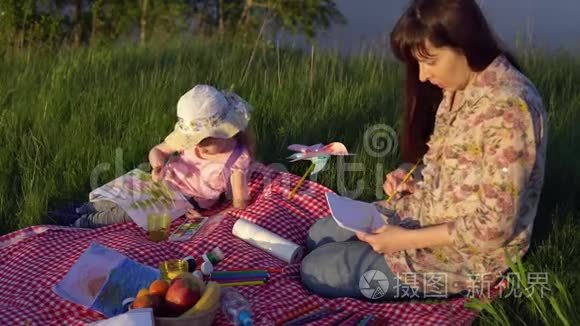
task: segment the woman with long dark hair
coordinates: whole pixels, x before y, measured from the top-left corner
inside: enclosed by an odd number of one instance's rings
[[[506,255],[523,257],[528,248],[543,182],[547,137],[547,116],[540,96],[534,86],[524,75],[512,56],[500,47],[475,0],[414,0],[391,32],[391,45],[395,56],[406,64],[406,101],[401,145],[403,161],[410,163],[422,159],[421,168],[408,183],[400,184],[409,163],[388,174],[384,187],[386,193],[396,197],[391,203],[378,202],[390,212],[388,224],[368,234],[350,232],[340,228],[329,218],[320,220],[310,229],[307,245],[311,252],[303,261],[301,273],[304,285],[315,293],[329,297],[341,296],[371,298],[365,291],[365,285],[372,273],[381,272],[388,282],[378,283],[383,291],[372,298],[402,298],[410,294],[450,295],[460,293],[489,290],[508,268]]]

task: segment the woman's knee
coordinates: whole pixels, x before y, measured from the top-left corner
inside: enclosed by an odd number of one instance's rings
[[[356,239],[356,235],[352,232],[339,227],[331,216],[317,220],[311,227],[310,226],[306,242],[306,246],[309,251],[311,251],[323,245],[334,242],[338,242],[352,240]]]
[[[330,298],[343,297],[349,297],[374,300],[381,298],[369,296],[361,287],[361,278],[365,275],[384,275],[389,284],[384,290],[384,298],[392,298],[394,293],[395,277],[386,263],[383,256],[373,251],[368,244],[358,241],[351,241],[347,242],[338,242],[326,244],[317,248],[303,259],[301,269],[301,277],[303,285],[311,291],[321,296]]]
[[[359,241],[350,241],[346,242],[336,242],[325,244],[317,248],[304,258],[301,268],[301,279],[306,288],[319,295],[330,298],[339,297],[348,297],[361,298],[362,294],[359,288],[359,279],[360,269],[365,265],[356,259],[363,256],[365,251],[372,250],[368,245]]]
[[[343,251],[342,247],[344,243],[328,243],[317,248],[307,255],[303,260],[301,264],[301,279],[304,286],[311,291],[319,295],[326,297],[333,297],[348,296],[351,291],[344,291],[345,284],[351,283],[339,276],[336,264],[336,260],[337,253]]]
[[[316,221],[310,228],[308,231],[307,239],[306,242],[306,246],[309,251],[314,250],[318,245],[324,234],[324,229],[326,224],[327,224],[326,220],[332,217],[326,217]]]

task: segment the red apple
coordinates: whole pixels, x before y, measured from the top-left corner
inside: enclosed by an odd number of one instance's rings
[[[179,315],[186,311],[194,305],[198,301],[200,297],[200,293],[188,287],[188,282],[185,280],[176,280],[169,288],[166,294],[165,299],[167,306],[171,311],[177,315]]]
[[[186,279],[182,278],[175,277],[177,278],[172,279],[170,283],[170,287],[176,286],[179,287],[189,287],[189,283]]]
[[[186,286],[190,288],[195,292],[202,292],[202,287],[203,283],[190,273],[184,272],[175,277],[171,282],[170,285],[172,285],[179,281],[180,282],[180,286]]]

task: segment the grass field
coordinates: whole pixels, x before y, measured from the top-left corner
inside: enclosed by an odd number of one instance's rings
[[[257,139],[258,159],[268,164],[283,166],[300,175],[306,168],[305,164],[288,165],[284,159],[289,153],[285,147],[292,143],[309,144],[339,140],[358,155],[340,163],[334,162],[314,179],[336,190],[347,189],[349,194],[365,200],[378,200],[384,175],[399,163],[393,131],[374,139],[369,134],[387,125],[398,131],[402,86],[402,65],[388,58],[381,58],[368,54],[345,58],[335,54],[302,53],[294,50],[259,45],[253,52],[253,45],[210,39],[194,39],[184,43],[172,43],[142,48],[63,50],[57,53],[32,50],[0,61],[0,235],[34,224],[50,223],[45,212],[69,200],[86,200],[92,184],[104,182],[146,162],[147,152],[173,128],[176,102],[180,95],[197,83],[213,84],[220,88],[231,88],[251,103],[255,109],[251,123]],[[521,63],[542,94],[549,113],[549,140],[546,176],[542,199],[536,220],[533,247],[523,262],[526,270],[546,272],[564,283],[572,306],[580,304],[580,220],[580,133],[574,124],[580,120],[580,57],[561,54],[545,54],[530,51],[517,53]],[[531,325],[542,320],[541,310],[530,300],[509,298],[496,301],[495,305],[505,310],[511,321],[518,322],[518,316]],[[396,148],[392,151],[371,150],[375,146]],[[565,316],[571,323],[577,318],[569,314]],[[499,320],[488,314],[494,324]]]

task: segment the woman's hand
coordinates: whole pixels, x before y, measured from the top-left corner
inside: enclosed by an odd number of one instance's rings
[[[413,230],[409,230],[395,225],[386,225],[374,230],[371,234],[360,232],[356,232],[357,237],[362,241],[367,242],[372,247],[374,251],[380,254],[391,254],[402,250],[409,249],[412,244],[412,235]]]
[[[386,225],[374,230],[371,234],[360,232],[356,232],[357,237],[362,241],[369,243],[375,252],[382,254],[392,254],[404,250],[453,245],[453,240],[450,235],[449,231],[453,222],[423,227],[416,229],[409,229],[394,225]]]
[[[391,172],[386,175],[386,180],[383,185],[383,189],[385,193],[390,197],[398,193],[405,192],[413,193],[415,189],[415,182],[412,176],[404,183],[402,182],[406,175],[408,171],[399,168]]]

